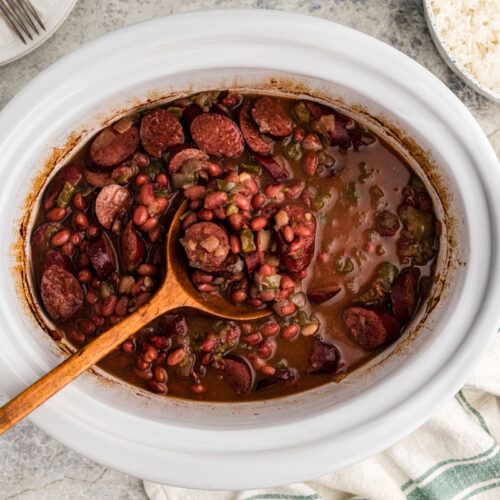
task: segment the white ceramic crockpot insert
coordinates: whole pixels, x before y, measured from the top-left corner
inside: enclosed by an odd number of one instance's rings
[[[134,25],[103,37],[70,54],[39,75],[7,105],[0,115],[0,213],[1,277],[0,387],[12,397],[63,359],[63,353],[34,320],[19,289],[19,263],[13,250],[33,180],[57,146],[64,148],[71,133],[82,133],[82,142],[125,108],[176,92],[186,93],[211,88],[300,88],[350,104],[362,105],[374,115],[383,115],[413,137],[435,160],[448,194],[448,213],[454,221],[453,235],[456,245],[448,246],[443,237],[441,253],[448,252],[450,268],[440,276],[447,278],[438,305],[428,314],[416,338],[404,348],[397,344],[339,384],[329,384],[314,390],[276,400],[235,404],[206,404],[159,397],[117,381],[105,374],[87,373],[30,415],[32,421],[64,444],[101,463],[139,477],[185,487],[231,489],[263,487],[307,479],[342,468],[384,448],[422,424],[457,391],[485,351],[500,321],[499,204],[494,192],[500,184],[497,158],[480,128],[460,101],[442,84],[418,64],[392,48],[359,32],[319,19],[280,12],[249,10],[224,10],[178,15]]]

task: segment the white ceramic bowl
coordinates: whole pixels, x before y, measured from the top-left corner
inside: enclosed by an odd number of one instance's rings
[[[108,121],[129,108],[155,102],[176,93],[188,93],[209,88],[269,89],[278,93],[310,94],[375,115],[408,145],[415,141],[422,147],[413,149],[443,200],[442,206],[432,190],[441,218],[448,223],[441,244],[439,275],[434,287],[435,299],[418,315],[419,331],[408,334],[369,364],[340,382],[279,400],[239,404],[204,404],[159,397],[118,382],[98,369],[81,377],[33,413],[30,420],[66,445],[103,464],[143,478],[186,487],[221,489],[255,488],[298,481],[331,472],[378,452],[422,424],[459,389],[486,349],[500,322],[499,229],[500,205],[495,190],[500,183],[497,159],[483,132],[462,103],[431,74],[403,54],[364,34],[315,18],[280,12],[249,10],[223,10],[172,16],[131,26],[98,39],[67,56],[34,79],[0,114],[0,152],[2,180],[0,191],[1,296],[0,385],[11,397],[55,365],[64,355],[35,320],[22,289],[24,272],[20,226],[25,234],[34,210],[31,196],[40,186],[39,177]]]
[[[481,82],[457,59],[455,55],[449,47],[437,26],[435,17],[430,0],[423,0],[425,18],[433,41],[439,53],[451,70],[469,86],[480,94],[494,102],[500,103],[500,94],[491,88]]]

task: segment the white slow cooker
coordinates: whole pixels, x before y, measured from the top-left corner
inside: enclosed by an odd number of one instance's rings
[[[275,11],[243,10],[215,10],[160,18],[116,31],[78,49],[37,76],[0,112],[0,215],[1,274],[0,299],[0,389],[12,397],[60,362],[69,348],[52,340],[42,326],[29,293],[29,252],[22,238],[29,230],[42,180],[99,129],[128,110],[201,90],[227,88],[318,97],[339,107],[349,107],[370,125],[379,127],[389,139],[401,142],[418,162],[444,222],[437,277],[430,300],[401,339],[368,364],[341,381],[286,398],[250,403],[199,403],[157,396],[125,384],[96,368],[61,391],[29,417],[36,425],[69,447],[105,465],[147,479],[190,488],[237,489],[264,487],[312,478],[344,467],[383,449],[421,425],[460,388],[481,357],[500,324],[499,197],[500,178],[498,160],[481,129],[464,106],[441,82],[411,59],[379,41],[345,27],[311,17]]]

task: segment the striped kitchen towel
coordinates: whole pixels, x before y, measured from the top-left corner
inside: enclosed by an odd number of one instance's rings
[[[431,419],[412,434],[381,453],[350,467],[314,480],[271,489],[233,492],[190,490],[145,482],[145,490],[151,500],[348,500],[405,500],[430,500],[500,499],[500,332],[479,366],[462,390]]]

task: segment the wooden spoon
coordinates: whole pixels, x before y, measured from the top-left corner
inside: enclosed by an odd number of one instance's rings
[[[262,318],[270,314],[269,310],[259,310],[233,305],[214,293],[205,298],[195,289],[186,273],[187,265],[185,256],[179,240],[181,224],[180,218],[187,208],[187,201],[184,201],[176,212],[171,224],[167,240],[167,255],[166,278],[149,302],[97,337],[2,407],[0,411],[0,435],[6,431],[61,389],[116,348],[130,336],[159,316],[168,312],[189,309],[223,318],[237,320],[250,320]]]

